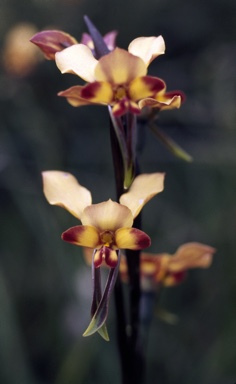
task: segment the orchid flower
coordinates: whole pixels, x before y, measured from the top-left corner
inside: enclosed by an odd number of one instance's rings
[[[68,173],[57,171],[47,171],[43,173],[44,194],[49,203],[53,205],[58,205],[64,208],[81,221],[82,225],[75,226],[69,229],[62,234],[62,239],[73,244],[94,249],[93,255],[92,268],[94,287],[93,299],[91,311],[92,319],[84,335],[88,336],[98,331],[104,339],[108,340],[108,336],[105,324],[108,312],[108,302],[115,283],[119,268],[120,256],[119,250],[124,249],[139,250],[150,246],[151,241],[148,235],[144,232],[138,229],[132,227],[134,218],[138,215],[143,206],[155,195],[163,190],[164,174],[158,173],[140,175],[136,177],[127,193],[121,195],[119,203],[110,200],[97,204],[92,204],[92,199],[90,191],[79,184],[74,176]],[[103,262],[110,268],[110,271],[103,296],[101,292],[100,267]]]
[[[81,186],[71,174],[58,171],[47,171],[43,173],[44,193],[50,204],[62,206],[66,209],[81,221],[82,225],[76,226],[69,229],[62,234],[62,239],[80,246],[92,248],[97,250],[94,257],[94,263],[95,267],[99,267],[103,261],[111,268],[116,266],[117,262],[117,255],[116,251],[119,249],[131,249],[136,250],[145,248],[150,245],[150,238],[143,232],[132,227],[134,218],[138,215],[143,206],[156,194],[163,190],[163,185],[164,175],[159,173],[138,175],[134,181],[129,191],[120,197],[120,204],[111,200],[106,201],[98,204],[91,204],[92,200],[91,193],[85,188]]]
[[[179,247],[174,255],[171,255],[167,253],[155,254],[141,252],[141,263],[140,268],[142,289],[145,291],[150,290],[156,290],[157,287],[164,286],[169,287],[183,282],[189,269],[198,268],[207,268],[211,265],[213,256],[216,250],[210,246],[195,242],[190,242]],[[125,257],[121,257],[120,270],[123,281],[128,281],[128,272]]]
[[[73,73],[89,83],[83,86],[74,86],[66,90],[59,93],[59,96],[66,97],[69,103],[74,106],[93,104],[111,105],[114,116],[120,116],[129,111],[134,114],[139,114],[142,108],[147,105],[155,107],[158,102],[158,107],[169,108],[179,108],[181,104],[181,97],[179,92],[165,93],[166,85],[164,81],[157,77],[147,76],[147,69],[150,63],[157,57],[165,53],[165,44],[162,36],[140,37],[133,40],[130,44],[127,51],[123,49],[116,48],[111,52],[103,56],[98,60],[94,56],[90,49],[85,44],[76,44],[56,53],[55,58],[58,67],[62,73]]]

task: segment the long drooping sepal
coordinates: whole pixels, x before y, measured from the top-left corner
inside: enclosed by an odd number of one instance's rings
[[[84,16],[84,20],[89,31],[89,33],[93,41],[94,46],[96,55],[96,58],[100,59],[99,58],[109,53],[110,51],[107,46],[101,34],[100,33],[91,21],[88,16]]]
[[[120,258],[120,251],[118,251],[118,262],[116,267],[111,269],[110,270],[107,280],[103,295],[97,308],[88,327],[84,333],[83,336],[89,336],[95,333],[95,332],[99,332],[101,335],[101,331],[102,327],[104,327],[106,319],[108,314],[108,310],[109,300],[114,287],[119,270]]]
[[[101,280],[100,267],[95,269],[94,262],[92,262],[92,270],[93,290],[93,298],[91,308],[91,316],[93,317],[98,307],[102,297],[101,282]],[[109,341],[109,336],[107,330],[106,324],[104,323],[102,327],[98,330],[98,332],[104,340]],[[96,248],[93,253],[93,260],[96,252]]]
[[[129,188],[135,176],[135,160],[136,132],[136,126],[133,121],[135,115],[129,116],[131,118],[127,120],[127,127],[125,127],[121,117],[115,117],[110,106],[108,108],[112,124],[118,141],[122,158],[123,164],[124,178],[123,183],[123,187],[125,190]]]

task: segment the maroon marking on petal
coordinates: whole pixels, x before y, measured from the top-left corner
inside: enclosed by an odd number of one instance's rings
[[[143,249],[149,247],[151,244],[151,240],[149,236],[145,233],[142,231],[135,228],[132,228],[131,230],[131,234],[135,234],[136,238],[137,237],[136,242],[137,248],[135,249]]]
[[[133,102],[131,105],[130,103],[129,111],[134,114],[140,114],[141,112],[140,107],[139,109],[138,105],[136,106]]]
[[[123,115],[127,112],[130,111],[130,112],[135,114],[139,114],[141,111],[138,106],[136,107],[135,108],[135,103],[131,103],[129,99],[126,97],[125,97],[115,104],[115,111],[113,112],[114,116],[118,117]]]
[[[186,277],[187,276],[187,272],[185,271],[181,271],[177,272],[168,274],[174,279],[176,284],[178,284],[182,282]]]
[[[99,249],[101,250],[97,250],[95,254],[93,263],[95,267],[96,268],[100,267],[102,263],[103,259],[103,249]]]
[[[81,90],[81,97],[85,98],[86,99],[93,99],[96,95],[96,94],[100,87],[100,83],[98,82],[94,82],[84,86]]]
[[[105,256],[105,261],[108,266],[112,268],[115,268],[118,262],[118,259],[117,254],[115,258],[114,257],[114,256],[116,252],[113,252],[115,251],[107,247],[103,247],[105,248],[104,252]]]
[[[75,226],[62,233],[61,238],[65,241],[72,243],[77,243],[78,241],[78,235],[79,235],[84,232],[86,228],[83,226]]]
[[[164,81],[162,79],[154,77],[149,76],[145,76],[144,75],[143,80],[147,85],[149,88],[151,92],[155,92],[155,93],[159,92],[164,89],[165,89],[166,85]]]

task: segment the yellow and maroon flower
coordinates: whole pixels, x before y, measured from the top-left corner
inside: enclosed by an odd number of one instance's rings
[[[138,175],[133,182],[129,191],[120,197],[120,204],[111,200],[106,201],[98,204],[92,204],[92,200],[91,193],[85,188],[81,186],[71,174],[58,171],[47,171],[43,173],[44,193],[49,203],[54,205],[58,205],[66,209],[77,218],[81,221],[82,225],[76,226],[69,229],[62,234],[62,239],[77,245],[90,248],[95,249],[93,262],[95,267],[99,267],[103,261],[110,267],[114,268],[118,262],[117,250],[124,249],[139,250],[150,246],[150,239],[148,235],[142,231],[132,227],[134,218],[138,215],[143,206],[156,194],[163,190],[164,174],[159,173]]]
[[[144,291],[154,290],[159,286],[172,286],[183,282],[189,269],[198,268],[207,268],[211,265],[213,256],[216,250],[210,246],[195,242],[190,242],[179,247],[174,255],[166,254],[168,253],[155,254],[142,252],[141,255],[140,271],[141,275],[141,284]],[[125,257],[121,257],[120,270],[123,281],[128,281],[128,272]]]
[[[143,107],[147,105],[155,107],[158,101],[158,106],[173,108],[178,108],[181,103],[181,97],[179,93],[165,93],[166,87],[165,83],[162,79],[155,77],[147,76],[147,69],[152,60],[165,52],[165,44],[161,35],[157,37],[141,37],[137,38],[130,43],[127,51],[123,49],[116,48],[111,52],[97,60],[89,48],[82,44],[76,44],[55,54],[55,59],[58,67],[62,73],[72,73],[85,80],[88,84],[81,86],[74,86],[66,90],[59,93],[59,96],[66,97],[69,103],[75,107],[88,104],[99,104],[112,106],[112,111],[115,116],[119,116],[129,111],[135,114],[139,114]]]

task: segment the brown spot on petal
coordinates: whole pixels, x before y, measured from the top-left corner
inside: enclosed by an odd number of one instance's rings
[[[165,90],[166,85],[164,81],[162,79],[149,76],[142,77],[144,82],[152,92],[157,92],[155,93],[162,91],[164,88]]]
[[[81,96],[86,99],[94,99],[92,98],[96,97],[97,91],[98,91],[100,87],[100,83],[98,82],[94,82],[90,84],[89,84],[81,89]]]
[[[135,228],[132,228],[131,230],[131,234],[133,234],[137,237],[136,242],[137,248],[135,249],[143,249],[149,247],[151,244],[151,240],[149,236],[145,233]]]

